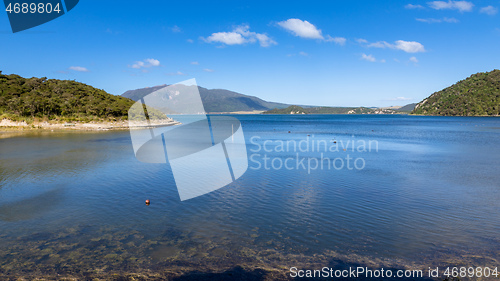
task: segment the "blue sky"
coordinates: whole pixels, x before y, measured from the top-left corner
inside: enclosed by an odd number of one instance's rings
[[[193,78],[197,79],[198,85],[209,88],[223,88],[277,102],[332,106],[380,106],[401,105],[419,101],[433,93],[473,74],[500,68],[499,48],[500,44],[500,1],[293,1],[104,1],[82,0],[71,12],[46,24],[18,33],[12,34],[6,12],[0,12],[0,69],[5,74],[15,73],[27,77],[45,77],[80,81],[117,95],[127,90],[162,84],[169,84]]]

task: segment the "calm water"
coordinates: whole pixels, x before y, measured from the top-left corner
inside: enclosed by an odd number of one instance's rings
[[[432,265],[478,265],[500,266],[500,118],[333,115],[281,116],[238,115],[244,130],[250,162],[248,171],[233,183],[214,192],[186,201],[180,202],[169,164],[143,164],[134,158],[129,132],[82,133],[78,132],[34,132],[11,136],[3,131],[0,135],[0,275],[75,275],[88,273],[133,272],[149,269],[175,272],[224,270],[238,265],[286,271],[291,266],[317,266],[345,264],[422,268]],[[358,168],[328,169],[326,159],[323,168],[307,169],[322,157],[346,159],[347,155],[357,160]],[[308,150],[279,149],[279,144],[309,142]],[[339,151],[311,149],[321,140],[329,147],[339,146]],[[372,151],[362,151],[361,144],[373,143]],[[290,169],[278,166],[290,157]],[[295,166],[297,160],[305,159],[305,168]],[[151,199],[152,205],[144,206],[145,199]],[[266,170],[264,156],[269,158]]]

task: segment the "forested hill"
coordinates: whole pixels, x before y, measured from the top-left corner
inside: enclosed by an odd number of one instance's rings
[[[232,91],[221,89],[209,89],[201,87],[198,87],[200,96],[206,112],[213,113],[245,111],[263,111],[275,108],[285,108],[289,106],[288,104],[279,103],[266,101],[254,96],[245,95]],[[152,87],[130,90],[122,94],[122,96],[134,100],[138,100],[149,94],[168,86],[166,85],[161,85]]]
[[[85,84],[73,81],[42,78],[24,78],[15,74],[7,75],[3,75],[0,70],[0,119],[7,118],[7,119],[16,120],[24,118],[41,118],[51,120],[80,120],[85,121],[99,119],[126,119],[130,108],[135,102],[125,97],[112,95],[104,91]]]
[[[494,70],[489,72],[475,74],[464,80],[458,82],[451,86],[433,94],[416,105],[412,113],[413,114],[452,116],[500,116],[500,70]]]

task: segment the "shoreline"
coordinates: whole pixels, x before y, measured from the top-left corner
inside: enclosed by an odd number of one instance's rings
[[[24,121],[14,121],[7,119],[0,120],[0,131],[23,131],[25,130],[29,131],[36,130],[70,130],[93,131],[125,130],[134,129],[147,129],[168,126],[180,125],[182,123],[172,120],[164,121],[162,122],[154,121],[150,123],[142,122],[117,121],[97,122],[92,121],[90,122],[71,122],[59,123],[43,121],[45,122],[34,122],[30,124]]]

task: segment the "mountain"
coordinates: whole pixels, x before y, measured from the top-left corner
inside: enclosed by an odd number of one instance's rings
[[[269,102],[253,96],[246,95],[231,91],[222,89],[207,89],[202,87],[198,87],[201,98],[206,112],[215,113],[245,111],[264,111],[276,108],[280,109],[288,107],[288,104]],[[121,95],[122,97],[129,98],[136,101],[149,94],[167,86],[168,85],[159,85],[161,86],[150,87],[127,91]]]
[[[154,92],[163,88],[167,86],[166,84],[157,86],[152,87],[148,87],[134,90],[131,90],[127,91],[120,96],[131,99],[135,101],[137,101],[150,93]]]
[[[75,81],[41,78],[24,78],[16,74],[4,75],[0,72],[0,120],[5,119],[15,120],[40,118],[46,120],[84,121],[110,119],[127,119],[129,108],[135,103],[130,99],[109,94],[103,90],[81,83]]]
[[[410,113],[414,114],[429,115],[454,116],[500,116],[500,70],[494,70],[490,72],[478,73],[458,82],[451,86],[433,94],[416,105],[415,109]]]

